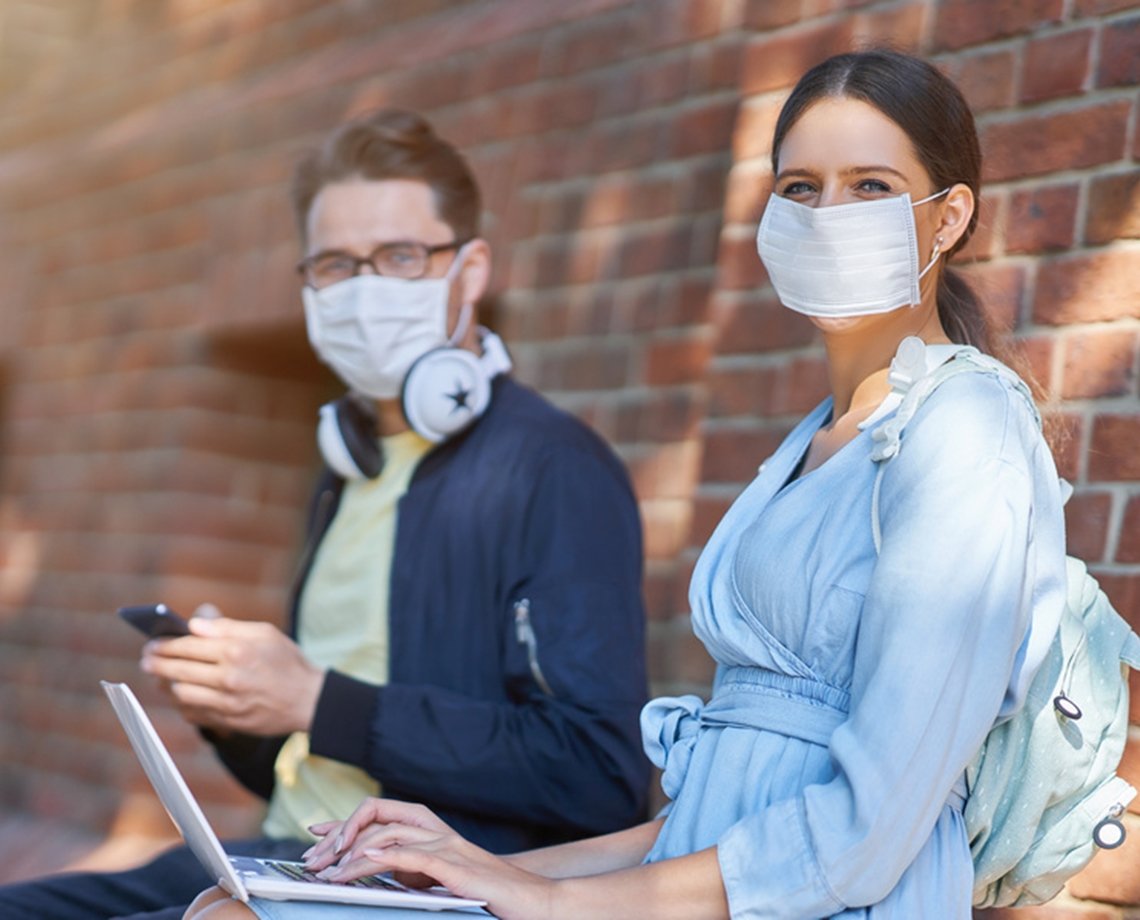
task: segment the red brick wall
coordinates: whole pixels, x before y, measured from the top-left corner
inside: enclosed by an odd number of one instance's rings
[[[982,228],[969,269],[1026,350],[1072,436],[1061,463],[1078,488],[1070,513],[1071,540],[1133,622],[1140,624],[1140,413],[1136,388],[1140,321],[1140,134],[1137,130],[1140,3],[1109,0],[580,0],[576,3],[264,0],[188,4],[163,0],[12,0],[0,9],[0,278],[5,279],[0,367],[0,802],[103,828],[140,780],[95,682],[107,676],[146,686],[133,669],[138,643],[109,613],[121,603],[160,598],[185,611],[210,598],[238,616],[278,619],[296,552],[306,490],[314,469],[313,415],[333,383],[308,353],[291,266],[297,254],[284,189],[296,155],[346,116],[383,103],[420,109],[467,152],[487,195],[487,232],[497,255],[491,318],[512,347],[521,376],[585,418],[615,444],[633,471],[645,521],[652,676],[660,691],[707,688],[711,666],[688,630],[685,590],[694,557],[713,523],[790,424],[825,392],[820,351],[808,328],[777,305],[754,252],[753,230],[768,187],[767,145],[776,111],[796,76],[826,54],[884,40],[928,54],[960,81],[977,111],[988,163]],[[161,709],[159,722],[223,832],[247,830],[256,811],[219,773],[194,735]],[[1097,862],[1072,890],[1110,904],[1140,904],[1133,843]],[[1119,917],[1111,905],[1086,913],[1072,900],[1042,917]],[[1135,747],[1125,772],[1140,780]]]

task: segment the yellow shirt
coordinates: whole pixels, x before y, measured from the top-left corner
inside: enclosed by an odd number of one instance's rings
[[[395,544],[397,506],[421,457],[433,445],[411,430],[381,439],[385,462],[379,478],[346,482],[336,515],[317,552],[301,598],[298,643],[305,654],[313,663],[380,686],[388,682],[388,610],[390,573]],[[275,763],[276,780],[262,832],[273,838],[312,838],[307,826],[320,821],[346,818],[365,796],[379,794],[379,783],[359,768],[309,753],[309,733],[300,731],[288,737]]]

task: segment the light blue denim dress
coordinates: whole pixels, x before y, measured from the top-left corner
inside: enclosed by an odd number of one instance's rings
[[[1019,706],[1036,663],[1030,652],[1061,615],[1064,587],[1064,534],[1060,490],[1052,460],[1022,397],[996,376],[978,373],[955,377],[930,397],[904,431],[904,447],[884,473],[881,499],[882,550],[876,555],[871,532],[871,428],[863,432],[820,467],[789,482],[814,433],[831,418],[827,399],[792,432],[725,516],[699,559],[689,590],[694,630],[718,664],[714,693],[707,703],[694,696],[654,700],[642,714],[646,751],[663,770],[667,820],[647,862],[716,847],[733,919],[871,918],[877,920],[969,920],[973,871],[961,812],[964,770],[995,721]],[[263,919],[428,920],[422,913],[255,902],[253,907]]]
[[[869,427],[816,470],[787,481],[831,409],[828,400],[795,429],[723,519],[696,565],[690,595],[694,630],[719,665],[713,695],[707,705],[695,697],[654,700],[642,714],[647,750],[664,772],[668,819],[648,859],[658,860],[716,846],[733,918],[873,918],[877,920],[970,920],[972,866],[961,810],[965,790],[963,772],[996,720],[1018,708],[1064,604],[1064,533],[1060,487],[1051,457],[1023,398],[993,374],[967,374],[946,383],[925,403],[903,433],[904,446],[884,472],[881,499],[882,550],[876,555],[871,531],[871,496],[875,475]]]

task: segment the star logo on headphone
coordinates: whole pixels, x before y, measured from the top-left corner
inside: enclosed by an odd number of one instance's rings
[[[463,388],[462,384],[456,381],[455,392],[444,394],[455,403],[451,413],[462,410],[471,411],[468,400],[471,394],[471,390]]]

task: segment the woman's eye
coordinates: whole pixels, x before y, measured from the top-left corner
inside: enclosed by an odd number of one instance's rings
[[[881,180],[875,179],[864,179],[859,183],[858,187],[860,191],[878,194],[886,193],[890,193],[891,189],[889,185]]]
[[[809,183],[802,181],[797,181],[787,184],[779,193],[785,197],[794,197],[809,194],[815,190],[812,187]]]

